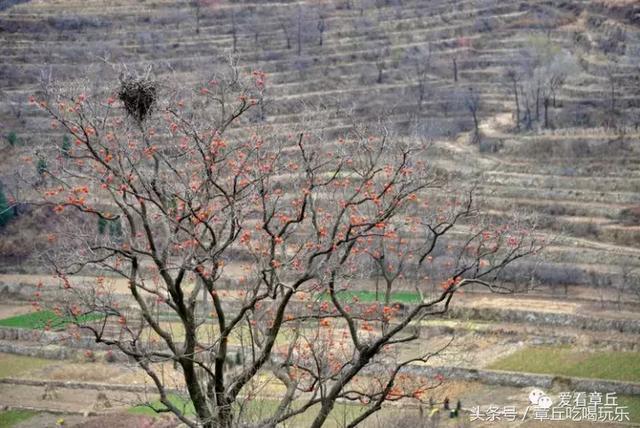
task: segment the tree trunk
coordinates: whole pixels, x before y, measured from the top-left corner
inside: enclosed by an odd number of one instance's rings
[[[549,127],[548,113],[548,109],[550,104],[550,100],[549,97],[545,97],[544,100],[543,104],[544,108],[544,128],[548,129]]]
[[[281,28],[284,34],[286,42],[286,47],[287,49],[291,49],[291,39],[288,29],[287,31],[287,27],[285,24],[281,23]]]
[[[612,127],[616,127],[615,122],[616,122],[615,118],[616,114],[616,100],[615,87],[615,83],[611,77],[611,82],[610,103],[610,113],[609,126]]]
[[[477,112],[474,110],[472,113],[474,124],[474,135],[473,142],[474,144],[478,144],[480,143],[480,139],[479,122],[477,116]]]
[[[302,12],[298,11],[297,32],[297,55],[300,56],[301,54],[302,37],[301,22],[302,18],[301,17],[301,13]]]
[[[389,306],[390,305],[391,295],[392,286],[393,282],[388,279],[386,279],[386,284],[385,297],[385,301],[384,299],[385,306]]]
[[[540,86],[538,85],[536,89],[535,105],[536,115],[536,121],[539,122],[540,118]]]
[[[458,82],[458,71],[456,58],[453,58],[453,74],[454,82]]]
[[[232,36],[233,38],[233,53],[237,53],[237,34],[234,27]]]
[[[232,37],[233,49],[233,53],[237,53],[237,29],[236,24],[235,13],[232,13]]]
[[[202,391],[197,374],[196,373],[193,361],[191,361],[191,356],[179,360],[183,371],[186,385],[191,401],[193,402],[194,408],[199,420],[203,423],[203,427],[210,428],[214,428],[218,426],[214,421],[207,405],[206,398]]]
[[[520,110],[519,99],[517,83],[514,79],[513,86],[515,99],[516,111],[516,128],[519,132],[520,128]]]

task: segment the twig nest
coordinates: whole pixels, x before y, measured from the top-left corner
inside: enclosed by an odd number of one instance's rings
[[[143,122],[150,113],[156,101],[157,91],[156,86],[156,82],[148,78],[127,78],[122,80],[118,96],[123,103],[128,114],[132,116],[137,122]]]

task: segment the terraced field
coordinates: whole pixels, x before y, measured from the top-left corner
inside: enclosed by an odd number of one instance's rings
[[[478,180],[482,209],[498,218],[519,209],[537,214],[539,226],[552,242],[534,276],[542,285],[592,285],[620,289],[630,267],[640,266],[640,220],[624,214],[640,204],[639,140],[640,88],[638,81],[640,33],[634,4],[593,1],[554,2],[538,1],[497,2],[492,0],[422,2],[406,0],[394,2],[340,1],[308,4],[263,2],[204,6],[198,10],[182,2],[154,1],[133,4],[123,1],[28,1],[0,11],[3,63],[0,67],[2,131],[16,134],[21,144],[1,147],[4,181],[10,181],[12,159],[41,139],[62,140],[40,113],[27,107],[27,96],[37,93],[40,77],[66,80],[90,77],[106,94],[114,92],[118,74],[111,65],[122,62],[141,67],[151,64],[159,77],[191,84],[210,76],[225,54],[234,51],[246,69],[263,69],[268,75],[268,91],[258,120],[283,132],[305,120],[305,127],[338,133],[355,121],[373,120],[381,115],[403,137],[434,139],[432,162],[464,181]],[[551,129],[544,129],[539,119],[530,130],[516,131],[513,95],[506,80],[507,71],[539,54],[541,49],[562,57],[569,73],[550,110]],[[465,106],[470,87],[480,98],[479,121],[483,140],[480,151],[470,144],[473,119]],[[611,82],[618,127],[603,127],[611,100]],[[325,24],[321,35],[318,22]]]

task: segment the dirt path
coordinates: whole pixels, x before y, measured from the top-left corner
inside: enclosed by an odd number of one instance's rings
[[[5,304],[0,304],[0,319],[12,317],[23,314],[28,313],[33,310],[30,305],[20,304],[9,305]]]

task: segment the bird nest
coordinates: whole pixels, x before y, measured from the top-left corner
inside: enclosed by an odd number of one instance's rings
[[[120,89],[118,94],[119,98],[123,103],[126,110],[135,120],[141,123],[148,117],[156,101],[157,93],[156,82],[148,78],[129,78],[121,81]]]

